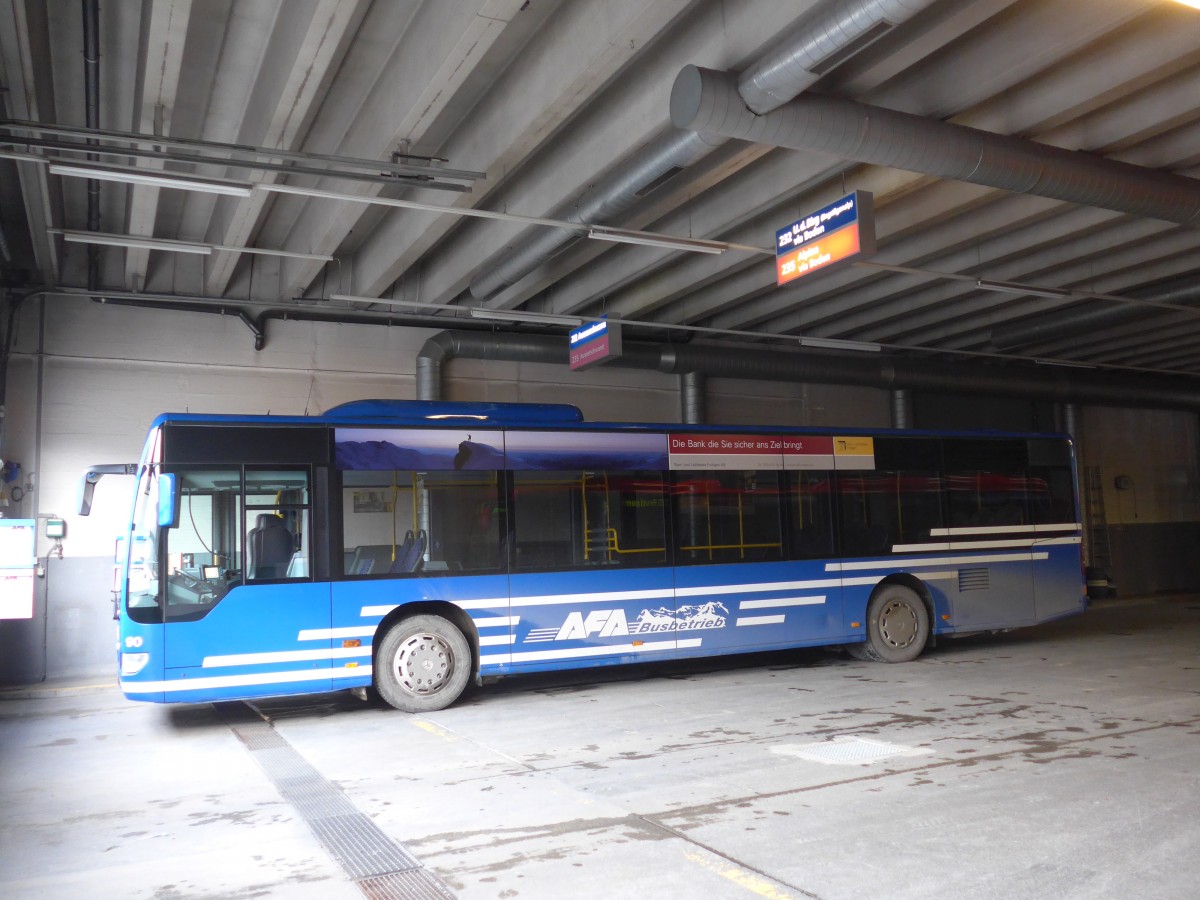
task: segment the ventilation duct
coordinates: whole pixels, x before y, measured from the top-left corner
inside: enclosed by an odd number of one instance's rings
[[[702,424],[707,421],[705,399],[705,378],[703,374],[695,371],[686,371],[679,374],[680,394],[681,422],[688,424]]]
[[[1188,225],[1200,224],[1200,181],[1122,162],[841,99],[806,94],[765,115],[754,115],[740,100],[736,78],[731,74],[687,65],[676,78],[671,94],[671,118],[674,125],[768,145],[816,152],[856,161]]]
[[[734,100],[744,110],[746,105],[757,112],[767,112],[790,100],[825,73],[931,4],[935,0],[833,0],[803,19],[792,36],[744,72],[738,88],[745,93]],[[581,198],[556,206],[546,217],[592,225],[609,223],[650,191],[726,142],[726,137],[704,133],[704,129],[666,132],[613,169],[613,173],[586,192]],[[504,249],[485,260],[468,289],[475,300],[486,300],[520,280],[555,254],[581,239],[580,235],[559,229],[529,229],[514,242],[518,250]]]
[[[582,226],[607,222],[626,210],[667,173],[679,171],[691,165],[725,142],[723,138],[676,130],[671,130],[640,150],[631,165],[621,166],[578,199],[556,206],[546,217],[578,223]],[[528,229],[516,240],[517,250],[505,250],[493,256],[481,266],[482,273],[472,280],[468,289],[475,299],[483,300],[510,286],[558,252],[581,239],[581,234],[557,228]]]
[[[738,92],[745,105],[755,114],[764,114],[784,104],[804,91],[821,77],[931,4],[931,0],[845,0],[828,4],[798,26],[794,36],[744,71],[738,79]]]
[[[608,365],[677,374],[694,373],[709,377],[864,386],[891,391],[908,390],[1021,398],[1056,402],[1125,407],[1200,410],[1200,382],[1190,379],[1147,376],[1048,366],[961,365],[936,361],[883,356],[865,361],[862,354],[845,355],[783,351],[709,344],[668,345],[624,342],[623,356]],[[434,400],[442,399],[442,372],[445,362],[459,357],[565,365],[567,361],[567,343],[563,336],[441,332],[428,340],[417,355],[417,399]]]

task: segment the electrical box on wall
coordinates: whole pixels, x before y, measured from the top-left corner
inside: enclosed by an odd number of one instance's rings
[[[35,519],[0,519],[0,619],[27,619],[33,617],[33,585],[35,562]]]
[[[66,525],[65,520],[57,518],[50,518],[45,521],[45,534],[47,538],[54,539],[60,539],[65,538],[66,532]]]

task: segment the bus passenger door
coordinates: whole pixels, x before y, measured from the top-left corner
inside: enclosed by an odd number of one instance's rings
[[[702,652],[825,644],[843,637],[841,590],[839,575],[826,571],[826,562],[833,552],[829,472],[822,470],[731,470],[676,472],[673,494],[675,513],[676,599],[680,646]]]
[[[558,470],[512,472],[512,537],[509,555],[511,611],[517,632],[511,659],[513,669],[571,668],[596,663],[628,662],[676,651],[676,617],[673,570],[667,566],[662,472],[652,471]],[[593,435],[580,435],[591,444],[600,440]]]
[[[307,467],[246,466],[239,468],[179,468],[177,510],[166,533],[162,570],[165,626],[164,648],[166,701],[187,702],[326,691],[331,689],[332,642],[330,584],[312,582],[308,563],[312,557],[310,475]]]

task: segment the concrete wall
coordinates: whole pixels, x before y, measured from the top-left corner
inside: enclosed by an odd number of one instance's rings
[[[265,349],[256,353],[250,331],[235,317],[138,309],[55,297],[24,309],[10,372],[5,458],[21,461],[24,497],[3,512],[12,517],[59,515],[68,521],[63,560],[50,560],[35,621],[0,624],[0,683],[22,683],[45,678],[112,674],[111,566],[114,538],[129,511],[129,478],[106,477],[97,489],[91,518],[73,515],[78,477],[88,464],[136,461],[149,423],[163,411],[314,414],[351,399],[415,397],[415,356],[432,331],[400,327],[271,322]],[[1102,466],[1106,476],[1129,474],[1132,490],[1107,496],[1110,522],[1122,531],[1113,545],[1145,562],[1146,547],[1186,547],[1200,522],[1195,415],[1089,408],[1084,417],[1083,461]],[[446,399],[575,403],[592,420],[677,422],[680,418],[678,378],[662,373],[600,368],[577,374],[561,366],[457,359],[446,366]],[[708,420],[736,425],[772,424],[890,426],[889,393],[869,388],[708,379],[706,389]],[[917,396],[914,401],[915,426],[1053,429],[1053,408],[1021,401]],[[1171,552],[1149,571],[1141,565],[1118,569],[1119,589],[1127,594],[1193,580],[1194,554]],[[41,536],[37,555],[46,558],[54,544]]]
[[[1082,418],[1081,465],[1098,469],[1104,515],[1108,523],[1112,562],[1108,570],[1120,595],[1177,590],[1193,590],[1200,580],[1200,490],[1200,437],[1196,415],[1171,411],[1085,408]]]

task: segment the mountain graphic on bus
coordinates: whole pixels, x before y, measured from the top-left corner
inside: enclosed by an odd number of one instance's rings
[[[650,631],[711,629],[724,627],[729,614],[727,609],[721,602],[711,601],[700,605],[689,605],[673,609],[665,607],[643,610],[636,621],[630,625],[630,634]]]
[[[502,450],[487,444],[470,440],[459,441],[439,447],[424,446],[419,448],[404,447],[385,440],[339,441],[336,445],[336,465],[343,470],[441,470],[460,469],[493,470],[504,468],[504,455]]]

